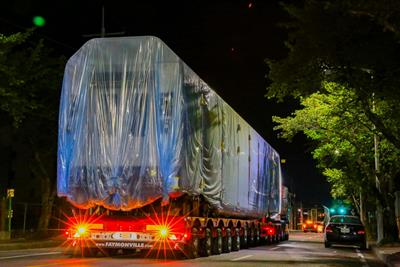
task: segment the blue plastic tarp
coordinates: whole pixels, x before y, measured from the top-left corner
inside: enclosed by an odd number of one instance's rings
[[[277,213],[280,209],[280,192],[281,180],[280,161],[278,153],[202,80],[169,48],[157,37],[124,37],[120,38],[102,38],[90,40],[69,59],[65,69],[60,106],[58,148],[58,195],[65,197],[77,207],[88,208],[97,205],[116,210],[129,210],[141,207],[161,198],[166,201],[172,196],[183,194],[204,196],[214,208],[230,211],[250,212],[258,214]]]

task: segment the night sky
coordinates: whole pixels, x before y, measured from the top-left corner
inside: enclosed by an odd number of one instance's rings
[[[294,100],[279,104],[267,100],[264,96],[268,81],[266,77],[267,69],[265,58],[278,59],[284,56],[287,51],[284,45],[286,33],[276,25],[287,17],[276,0],[262,1],[247,1],[241,0],[217,1],[52,1],[14,0],[2,2],[0,10],[0,33],[8,34],[26,29],[33,26],[32,19],[36,14],[46,18],[46,25],[36,30],[56,52],[64,55],[68,58],[90,38],[84,35],[101,33],[101,17],[103,4],[105,9],[105,33],[124,32],[123,36],[132,36],[153,35],[160,38],[189,66],[266,139],[286,161],[282,166],[285,184],[296,194],[296,199],[301,200],[307,205],[322,204],[329,205],[329,187],[323,176],[316,170],[307,141],[303,136],[298,136],[291,144],[276,137],[277,133],[272,130],[271,115],[288,116],[297,106]]]

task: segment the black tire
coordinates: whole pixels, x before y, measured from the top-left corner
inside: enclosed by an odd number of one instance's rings
[[[367,245],[366,242],[362,243],[360,246],[360,250],[366,250],[367,249]]]
[[[255,243],[256,246],[260,245],[261,241],[260,235],[260,231],[258,227],[256,230]]]
[[[107,256],[112,257],[117,255],[119,251],[119,249],[114,249],[108,248],[110,249],[107,249],[101,252],[105,254],[105,256]]]
[[[203,240],[202,238],[201,251],[201,255],[206,257],[212,255],[212,240],[211,229],[209,228],[205,228],[205,236]]]
[[[193,227],[191,232],[191,236],[189,241],[188,242],[184,247],[183,252],[185,258],[191,259],[198,258],[200,253],[200,240],[198,234],[198,229],[195,227]]]
[[[255,245],[255,229],[252,227],[250,230],[248,239],[249,247],[254,247]]]
[[[232,245],[232,251],[239,251],[240,249],[240,229],[236,228],[234,228],[235,234],[234,238],[233,236]]]
[[[244,228],[243,229],[243,234],[240,239],[240,248],[243,249],[247,249],[248,247],[248,235],[247,237],[248,232],[246,227]]]
[[[325,248],[330,248],[331,246],[331,244],[327,241],[325,241],[324,244]]]
[[[222,231],[219,227],[217,230],[217,238],[216,236],[213,240],[213,253],[214,255],[218,255],[222,253],[223,251],[223,244]]]
[[[232,229],[228,228],[226,230],[226,235],[223,240],[223,252],[226,253],[230,253],[232,250],[232,239],[231,230]]]

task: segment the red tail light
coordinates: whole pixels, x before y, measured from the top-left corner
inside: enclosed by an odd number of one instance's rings
[[[326,233],[332,233],[333,231],[334,230],[330,227],[332,226],[327,226],[325,230]]]
[[[359,230],[358,229],[357,234],[362,235],[366,234],[365,233],[365,231],[363,230]]]
[[[314,223],[314,229],[318,228],[317,227],[316,223],[315,225]]]
[[[268,236],[269,235],[274,235],[275,233],[275,229],[272,227],[266,227],[264,228]]]

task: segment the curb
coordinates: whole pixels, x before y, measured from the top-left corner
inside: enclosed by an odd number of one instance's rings
[[[382,261],[386,266],[391,267],[399,267],[400,265],[400,255],[395,255],[399,253],[395,253],[393,254],[387,253],[381,253],[379,247],[376,246],[376,245],[372,245],[371,248],[372,252],[376,255],[378,259]],[[397,257],[397,261],[396,259]]]

